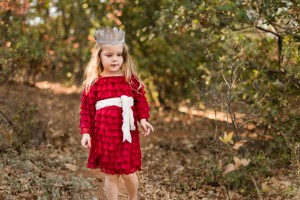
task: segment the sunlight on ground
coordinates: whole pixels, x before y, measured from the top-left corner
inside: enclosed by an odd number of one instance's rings
[[[65,86],[60,83],[55,83],[47,81],[42,81],[40,82],[36,82],[35,85],[37,88],[44,89],[49,89],[55,93],[58,94],[64,94],[79,93],[81,92],[81,88],[74,85],[73,85],[69,87]]]
[[[202,117],[210,119],[215,119],[219,121],[226,121],[229,123],[231,123],[232,122],[229,115],[226,115],[228,114],[223,112],[217,111],[216,114],[214,110],[206,109],[202,111],[203,110],[199,110],[191,109],[187,107],[182,106],[177,109],[181,112],[186,113],[190,115]],[[236,119],[239,120],[247,118],[245,114],[235,113]]]

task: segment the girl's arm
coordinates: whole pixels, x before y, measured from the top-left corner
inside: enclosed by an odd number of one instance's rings
[[[91,146],[91,141],[90,134],[88,133],[84,133],[81,141],[81,145],[85,148],[90,148]]]
[[[141,133],[144,134],[146,137],[150,132],[150,131],[154,132],[154,129],[152,125],[147,121],[145,120],[147,119],[141,119],[140,122],[141,125],[144,131],[144,132]]]
[[[80,134],[92,134],[93,132],[94,126],[95,108],[93,101],[91,99],[91,91],[88,93],[87,94],[85,90],[82,93],[81,99],[80,114],[80,125],[79,123],[80,130]]]
[[[139,81],[135,78],[133,78],[133,89],[135,109],[137,114],[137,119],[140,123],[141,119],[146,119],[144,120],[148,121],[150,108],[147,100],[145,95],[146,93],[144,86],[144,84],[138,91],[137,89],[139,85]]]
[[[140,123],[142,128],[143,128],[144,132],[142,132],[142,134],[147,135],[151,132],[149,131],[154,131],[153,127],[148,121],[150,108],[145,95],[146,93],[144,86],[143,84],[142,87],[137,91],[138,90],[134,88],[134,97],[135,107],[137,114],[137,119]],[[133,81],[133,83],[137,89],[138,85],[139,87],[139,82],[138,80],[134,78]]]

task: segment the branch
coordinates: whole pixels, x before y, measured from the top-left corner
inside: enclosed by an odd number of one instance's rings
[[[243,30],[254,27],[251,25],[248,26],[240,28],[236,28],[234,27],[230,30],[235,31],[239,31]]]
[[[228,87],[229,89],[230,87],[230,86],[227,80],[224,75],[223,70],[222,71],[222,76],[225,82]]]
[[[252,121],[255,122],[257,121],[254,120],[246,120],[246,121],[242,123],[237,127],[240,128],[244,125]]]
[[[15,127],[12,121],[0,110],[0,116],[3,120],[4,121],[15,129]]]
[[[255,25],[256,28],[265,32],[271,33],[272,34],[278,37],[280,37],[280,35],[279,34],[269,30],[263,28],[257,25]]]
[[[257,192],[260,200],[264,200],[263,199],[260,193],[259,189],[255,180],[253,177],[251,177]]]

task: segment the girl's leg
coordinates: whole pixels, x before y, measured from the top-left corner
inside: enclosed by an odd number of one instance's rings
[[[105,174],[105,182],[104,184],[105,192],[107,200],[118,200],[118,187],[119,175],[115,175]]]
[[[124,180],[125,185],[129,195],[129,200],[137,200],[138,184],[138,178],[136,174],[137,173],[133,173],[131,174],[127,174],[129,175],[123,174],[121,175],[123,180]]]

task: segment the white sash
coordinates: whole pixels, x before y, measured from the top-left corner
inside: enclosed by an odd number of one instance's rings
[[[95,106],[96,108],[96,110],[109,106],[116,106],[121,107],[123,112],[122,111],[123,122],[122,126],[123,136],[123,142],[127,140],[127,141],[131,143],[132,141],[130,130],[135,130],[133,112],[131,108],[134,104],[134,101],[132,97],[127,97],[129,96],[122,95],[121,97],[111,98],[99,101],[97,101]]]

